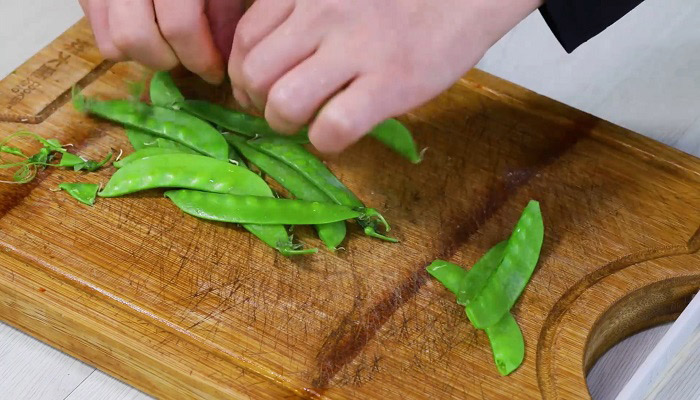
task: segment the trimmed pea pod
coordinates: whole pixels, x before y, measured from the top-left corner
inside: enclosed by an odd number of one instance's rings
[[[225,130],[231,131],[250,138],[273,136],[280,136],[280,134],[271,128],[265,119],[234,110],[226,108],[216,104],[200,100],[186,100],[179,105],[182,109]],[[287,140],[297,143],[309,143],[308,134],[308,130],[304,128],[294,135],[284,136]]]
[[[204,219],[223,222],[236,223],[250,223],[264,225],[282,224],[287,225],[300,225],[323,224],[358,218],[378,218],[382,221],[382,217],[375,209],[365,208],[354,208],[331,203],[312,202],[308,201],[293,199],[213,193],[182,189],[168,191],[164,194],[186,213]]]
[[[503,255],[507,241],[504,241],[493,247],[468,271],[454,264],[441,260],[436,260],[427,267],[427,271],[454,294],[467,300],[475,298],[498,267]],[[518,368],[523,362],[525,353],[524,338],[517,323],[511,314],[509,312],[494,325],[485,329],[490,342],[495,363],[500,374],[506,376]]]
[[[513,306],[527,284],[538,262],[544,236],[544,228],[539,203],[533,200],[525,208],[504,250],[503,258],[499,266],[478,295],[466,305],[467,315],[474,326],[481,329],[487,328],[497,323]]]
[[[442,260],[435,260],[426,268],[427,272],[442,284],[447,289],[454,294],[457,295],[459,291],[460,285],[463,280],[468,274],[463,268],[455,264]]]
[[[523,334],[515,318],[508,312],[495,324],[485,329],[487,335],[491,344],[494,361],[500,374],[504,376],[508,375],[514,371],[522,364],[525,354],[525,347]]]
[[[491,344],[494,361],[500,374],[504,376],[508,375],[519,367],[523,362],[525,353],[524,340],[521,330],[512,315],[508,312],[495,324],[485,329],[487,335]],[[502,241],[488,251],[477,262],[461,280],[458,287],[457,296],[457,303],[463,305],[467,304],[481,292],[491,277],[499,267],[504,255],[508,241]]]
[[[302,200],[322,202],[333,202],[328,196],[302,175],[281,161],[257,150],[247,144],[245,139],[234,135],[225,135],[226,140],[248,159],[251,163],[255,165],[262,171],[273,179],[280,183],[284,187],[295,197]],[[344,221],[339,221],[334,223],[316,225],[316,229],[320,238],[328,248],[334,251],[341,243],[344,239],[346,235],[346,226]]]
[[[115,197],[153,188],[182,188],[217,193],[273,197],[273,193],[265,181],[255,173],[245,168],[223,161],[200,155],[177,153],[173,154],[157,155],[139,159],[125,165],[114,174],[103,190],[98,194],[102,197]],[[283,225],[268,225],[244,224],[244,228],[284,255],[288,256],[315,252],[314,249],[300,249],[292,241]]]
[[[157,71],[151,78],[149,94],[152,105],[169,108],[177,108],[178,104],[182,103],[185,99],[175,84],[169,72],[165,71]]]
[[[389,119],[376,126],[368,135],[382,143],[414,164],[420,163],[423,160],[421,154],[418,150],[415,142],[410,131],[401,123],[395,119]]]
[[[71,196],[77,200],[82,203],[90,206],[94,205],[97,194],[99,187],[97,184],[81,183],[60,183],[58,188],[67,192]]]
[[[288,141],[283,138],[266,137],[246,142],[256,149],[280,160],[304,176],[336,203],[352,207],[364,207],[363,203],[317,158],[302,146]],[[363,228],[365,234],[369,236],[392,242],[398,242],[398,240],[381,234],[377,231],[378,226],[374,220],[357,219],[358,224]],[[390,230],[389,226],[385,225],[386,232]]]
[[[479,259],[460,283],[457,294],[457,303],[465,306],[479,294],[485,286],[489,279],[499,266],[504,256],[505,249],[507,245],[508,241],[506,240],[499,243],[490,249]]]
[[[102,101],[86,98],[80,94],[75,94],[73,102],[76,109],[96,115],[106,119],[121,123],[127,126],[143,130],[154,135],[178,142],[201,153],[220,160],[228,160],[228,144],[217,130],[207,123],[189,114],[162,107],[151,106],[141,103],[123,100],[112,100]]]

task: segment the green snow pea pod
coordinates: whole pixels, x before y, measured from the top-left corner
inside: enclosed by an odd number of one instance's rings
[[[388,119],[377,126],[367,135],[379,141],[400,155],[404,157],[414,164],[420,163],[422,158],[410,131],[396,119]]]
[[[93,99],[88,99],[79,94],[74,97],[74,105],[76,109],[86,112],[135,128],[141,129],[154,135],[178,142],[208,156],[222,160],[228,160],[228,144],[217,130],[207,123],[187,113],[161,107],[153,106],[126,100],[113,100],[101,101]]]
[[[508,375],[520,366],[524,359],[525,352],[523,335],[517,323],[508,311],[497,323],[485,329],[490,342],[495,363],[500,374],[504,376]],[[502,241],[488,251],[477,262],[459,282],[457,294],[459,304],[467,304],[481,292],[502,261],[508,241]]]
[[[152,77],[150,84],[149,96],[153,105],[170,108],[177,107],[177,104],[182,103],[185,99],[175,84],[169,72],[165,71],[157,71]]]
[[[308,201],[293,199],[213,193],[182,189],[166,191],[165,195],[169,198],[181,209],[188,214],[204,219],[223,222],[236,223],[250,223],[264,225],[273,224],[300,225],[323,224],[357,218],[367,219],[376,218],[382,219],[381,215],[375,210],[367,208],[354,208],[331,203],[312,202]]]
[[[442,260],[434,260],[426,269],[429,274],[437,280],[451,292],[457,296],[461,282],[469,274],[463,268],[455,264]]]
[[[524,337],[515,319],[510,312],[507,312],[497,323],[485,329],[487,335],[491,344],[494,361],[500,374],[504,376],[508,375],[517,369],[522,363],[524,359],[525,353]]]
[[[135,160],[125,165],[114,174],[104,189],[98,194],[102,197],[115,197],[152,188],[185,188],[220,193],[273,197],[273,193],[265,181],[255,173],[242,167],[201,155],[176,153],[172,154],[156,155]],[[316,252],[312,249],[304,250],[293,244],[284,226],[280,225],[267,225],[245,224],[244,227],[266,243],[286,256]]]
[[[116,168],[121,168],[126,165],[130,163],[140,159],[157,155],[172,154],[181,153],[180,149],[170,148],[152,147],[148,147],[136,151],[125,157],[119,160],[114,162],[113,165]]]
[[[475,327],[482,329],[489,327],[497,323],[512,307],[526,286],[537,264],[543,241],[544,229],[539,203],[531,200],[524,210],[505,248],[503,259],[480,293],[471,301],[466,306],[467,315]]]
[[[138,151],[147,148],[165,148],[178,150],[179,152],[191,154],[203,154],[195,150],[178,142],[151,134],[145,131],[128,127],[126,129],[127,135],[134,149]]]
[[[178,105],[184,110],[223,129],[237,133],[250,138],[272,136],[280,136],[280,134],[272,129],[265,119],[223,107],[219,105],[205,101],[199,100],[186,100]],[[297,143],[309,143],[308,136],[308,130],[305,128],[296,134],[287,136],[284,138]]]
[[[364,207],[363,203],[317,158],[302,146],[280,137],[266,137],[248,141],[251,146],[260,151],[278,159],[294,169],[306,178],[338,204],[354,207]],[[378,233],[375,221],[358,220],[359,225],[363,228],[366,235],[393,242],[399,241]],[[386,231],[391,230],[386,224]]]
[[[97,184],[79,183],[61,183],[58,187],[59,189],[64,190],[70,195],[78,201],[87,205],[94,205],[97,194],[99,187]]]
[[[475,298],[486,284],[492,274],[499,266],[507,241],[498,244],[491,249],[468,271],[454,264],[441,260],[436,260],[427,267],[428,272],[454,294],[469,299]],[[495,363],[500,374],[504,376],[509,374],[519,367],[524,359],[525,352],[523,335],[514,318],[509,312],[495,324],[485,329],[490,342]]]
[[[98,194],[102,197],[115,197],[153,188],[184,188],[219,193],[266,196],[271,191],[262,178],[248,169],[205,156],[180,153],[157,155],[139,159],[127,164],[118,170],[111,178],[103,190]]]
[[[126,133],[131,145],[136,151],[141,150],[148,147],[155,147],[156,145],[155,141],[158,137],[142,130],[126,126]]]
[[[278,182],[290,192],[295,197],[302,200],[322,202],[333,202],[328,196],[307,179],[296,171],[281,161],[264,153],[258,151],[247,144],[245,139],[231,134],[225,136],[226,140],[248,159],[252,163],[265,173]],[[344,221],[335,222],[335,223],[315,225],[319,236],[329,249],[334,250],[339,246],[346,236],[346,226]]]
[[[459,284],[457,295],[457,303],[461,305],[466,305],[478,294],[482,291],[489,279],[499,266],[503,258],[508,241],[506,240],[499,243],[493,247],[484,254],[469,271],[469,272]]]

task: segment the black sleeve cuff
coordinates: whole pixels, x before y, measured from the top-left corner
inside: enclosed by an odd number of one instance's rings
[[[644,0],[548,0],[540,9],[541,14],[557,39],[569,54],[583,43],[595,36],[604,30],[640,4]]]

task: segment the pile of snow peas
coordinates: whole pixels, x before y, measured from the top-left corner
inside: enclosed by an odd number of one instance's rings
[[[320,238],[329,249],[335,251],[346,237],[346,220],[355,220],[366,235],[392,242],[398,241],[386,234],[391,228],[380,212],[368,207],[353,193],[316,157],[303,146],[308,140],[307,127],[295,135],[284,136],[275,132],[264,119],[200,100],[186,100],[167,72],[156,72],[149,86],[150,104],[132,100],[94,100],[74,91],[73,104],[77,110],[125,125],[129,140],[136,151],[112,164],[118,169],[103,189],[97,192],[94,187],[62,186],[72,195],[86,204],[93,204],[95,196],[115,197],[153,188],[168,188],[164,195],[186,213],[199,218],[239,224],[285,256],[315,253],[318,249],[303,249],[301,244],[294,243],[285,225],[314,225]],[[379,124],[369,135],[415,164],[422,160],[410,132],[398,121],[392,119]],[[295,199],[279,199],[262,176],[252,170],[253,166],[286,189]]]
[[[464,306],[468,318],[477,329],[485,330],[491,344],[495,363],[500,374],[505,376],[516,370],[523,363],[525,352],[524,340],[521,330],[510,311],[527,284],[538,262],[544,236],[544,227],[539,203],[533,200],[526,206],[509,239],[499,243],[493,247],[468,271],[459,266],[443,260],[436,260],[427,267],[427,271],[457,297],[457,303]]]

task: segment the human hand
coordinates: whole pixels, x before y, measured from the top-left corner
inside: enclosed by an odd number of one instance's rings
[[[478,61],[492,44],[541,4],[542,0],[444,0],[433,2],[422,0],[257,0],[241,19],[235,34],[228,69],[236,99],[244,106],[252,104],[264,110],[266,118],[272,127],[281,132],[292,133],[313,119],[309,134],[313,146],[324,152],[339,152],[357,140],[384,119],[404,113],[431,99],[450,86]]]
[[[220,83],[225,75],[224,61],[229,55],[236,25],[243,12],[243,0],[78,0],[92,27],[97,44],[104,57],[115,61],[134,60],[156,70],[169,70],[181,63],[186,68],[211,83]]]

